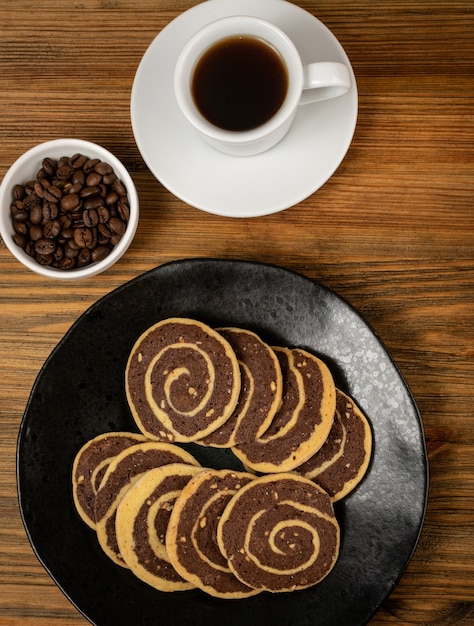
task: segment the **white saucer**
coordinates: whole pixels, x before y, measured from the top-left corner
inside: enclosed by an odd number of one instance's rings
[[[333,174],[343,159],[351,143],[357,119],[357,85],[348,57],[334,35],[316,18],[301,8],[285,0],[207,0],[183,13],[166,26],[153,41],[144,55],[136,73],[131,96],[131,119],[136,142],[144,160],[154,175],[168,190],[188,204],[210,213],[232,217],[256,217],[281,211],[302,201],[322,186]],[[236,157],[225,155],[208,146],[189,124],[177,106],[173,86],[174,66],[181,49],[194,32],[210,21],[234,14],[254,15],[272,22],[287,33],[297,46],[304,64],[315,60],[345,62],[351,71],[352,85],[348,93],[332,100],[300,107],[295,122],[287,135],[277,146],[262,154],[250,157]]]

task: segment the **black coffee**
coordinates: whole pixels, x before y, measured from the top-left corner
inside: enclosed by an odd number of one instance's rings
[[[212,124],[223,129],[233,131],[243,131],[253,129],[265,123],[279,110],[286,96],[288,85],[288,77],[286,67],[280,55],[273,47],[262,40],[251,36],[234,36],[219,41],[206,51],[197,64],[192,81],[192,92],[195,103],[202,115]]]

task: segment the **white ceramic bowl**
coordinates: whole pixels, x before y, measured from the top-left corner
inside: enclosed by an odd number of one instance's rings
[[[138,223],[139,215],[139,206],[138,195],[132,179],[126,168],[114,155],[104,148],[96,144],[84,140],[68,138],[49,141],[33,147],[16,160],[7,172],[0,186],[0,233],[4,242],[13,255],[24,265],[40,275],[57,279],[69,280],[90,277],[98,274],[111,267],[126,252],[134,237]],[[13,200],[12,190],[16,184],[22,184],[35,179],[38,171],[42,165],[43,159],[49,157],[55,159],[65,156],[70,157],[78,153],[93,158],[97,158],[111,166],[117,176],[126,188],[130,207],[130,216],[125,233],[120,241],[104,259],[83,267],[67,270],[42,265],[29,255],[13,241],[14,232],[11,216],[11,207]]]

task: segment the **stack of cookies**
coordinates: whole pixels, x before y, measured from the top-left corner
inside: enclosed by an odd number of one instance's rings
[[[238,327],[214,329],[198,321],[185,318],[170,318],[153,325],[139,337],[130,354],[125,373],[125,388],[130,409],[140,433],[105,433],[85,443],[75,458],[73,469],[73,493],[76,507],[83,520],[96,531],[100,545],[114,562],[129,569],[142,580],[163,592],[199,588],[215,597],[242,598],[264,591],[279,592],[308,588],[323,579],[335,565],[339,553],[340,529],[332,505],[353,490],[367,472],[373,439],[368,421],[349,396],[337,389],[329,369],[322,360],[300,348],[270,347],[255,333]],[[206,469],[178,444],[191,442],[216,448],[229,448],[243,464],[244,471]]]

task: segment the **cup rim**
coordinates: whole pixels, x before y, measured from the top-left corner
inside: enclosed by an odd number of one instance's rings
[[[17,158],[8,169],[0,185],[0,234],[6,246],[15,258],[25,266],[37,274],[47,277],[62,280],[80,279],[94,276],[106,270],[116,263],[126,251],[133,240],[138,226],[139,214],[139,202],[137,190],[130,174],[118,157],[101,145],[86,140],[75,138],[61,138],[46,141],[33,146]],[[115,172],[122,181],[127,190],[130,208],[130,216],[125,233],[120,241],[103,260],[83,267],[66,270],[40,265],[13,241],[12,237],[14,233],[9,210],[5,209],[7,204],[9,209],[12,190],[15,184],[25,182],[34,178],[36,174],[32,166],[30,178],[21,175],[24,168],[37,158],[38,162],[47,156],[52,156],[47,151],[53,151],[57,153],[63,149],[65,157],[72,150],[85,153],[92,152],[113,167]],[[25,174],[30,172],[26,169]]]
[[[267,136],[282,126],[293,116],[300,99],[303,83],[303,65],[298,50],[293,42],[284,31],[274,24],[261,18],[248,15],[233,15],[214,20],[203,26],[190,38],[179,54],[174,73],[174,91],[179,106],[182,112],[191,124],[209,138],[218,141],[236,145],[247,144],[258,141]],[[222,39],[236,34],[235,30],[222,34],[203,46],[210,32],[221,29],[223,25],[229,27],[239,25],[238,34],[247,34],[251,36],[257,36],[252,32],[245,31],[257,23],[278,37],[285,47],[285,54],[278,48],[288,72],[288,87],[287,94],[279,110],[268,120],[263,124],[253,129],[242,131],[233,131],[220,128],[214,125],[204,118],[194,105],[190,87],[190,79],[198,61],[206,50]],[[192,53],[199,45],[198,54],[191,57]],[[275,48],[274,41],[266,41]],[[292,64],[290,69],[289,60]]]

